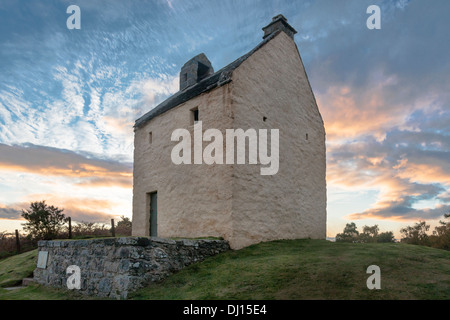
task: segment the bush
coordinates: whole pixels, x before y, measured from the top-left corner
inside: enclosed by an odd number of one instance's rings
[[[450,250],[450,222],[440,221],[440,225],[436,227],[434,231],[433,230],[433,235],[430,236],[430,244],[432,247],[444,249],[446,250]],[[450,218],[450,214],[445,216],[445,218]]]
[[[82,222],[77,222],[72,225],[72,239],[82,239],[100,237],[112,237],[111,228],[109,225],[91,222],[80,221]],[[121,216],[121,220],[115,225],[115,232],[116,236],[131,236],[132,226],[131,220],[125,216]],[[68,226],[66,226],[65,231],[59,235],[63,238],[68,238]]]
[[[409,244],[421,245],[424,245],[429,246],[430,242],[429,241],[429,237],[427,234],[428,229],[429,231],[430,225],[427,225],[425,221],[421,221],[412,226],[408,226],[404,228],[403,227],[400,231],[403,235],[403,239],[402,237],[401,241]]]
[[[37,247],[37,241],[40,240],[64,239],[69,238],[69,229],[67,223],[68,219],[62,214],[63,210],[53,206],[48,206],[44,201],[39,202],[31,202],[30,209],[22,211],[22,215],[27,221],[23,226],[28,235],[24,236],[19,234],[21,252],[28,251]],[[100,237],[111,237],[111,226],[92,222],[76,222],[72,227],[72,239],[82,239]],[[14,233],[0,232],[0,258],[8,257],[17,253],[16,238]],[[132,223],[130,219],[122,215],[115,228],[115,232],[116,236],[131,236],[132,230]]]
[[[130,219],[124,216],[121,216],[121,221],[118,222],[115,230],[117,235],[126,236],[131,236],[132,232],[132,223]]]
[[[80,222],[76,222],[76,224],[72,226],[72,237],[76,239],[84,238],[103,237],[110,237],[111,235],[110,229],[106,225],[92,222],[86,222],[82,221]]]
[[[436,227],[431,236],[426,233],[430,227],[425,221],[421,221],[413,226],[407,226],[401,230],[404,236],[400,241],[411,244],[429,246],[436,248],[447,250],[450,250],[450,221],[439,221],[440,225]],[[450,219],[450,214],[445,214],[443,219]]]
[[[359,234],[359,232],[355,229],[357,229],[356,224],[352,222],[353,223],[346,224],[346,227],[344,228],[343,233],[340,233],[336,235],[336,242],[348,242],[352,243],[354,242],[358,242]]]
[[[386,232],[380,233],[377,237],[377,242],[382,243],[390,243],[395,242],[394,235],[392,231],[388,231],[390,232]]]
[[[16,240],[15,233],[0,232],[0,259],[8,257],[13,255],[17,253]],[[24,236],[19,233],[19,237],[20,245],[21,252],[25,252],[36,248],[37,245],[36,242],[27,237]]]
[[[352,222],[346,225],[343,232],[336,235],[336,242],[366,243],[380,243],[395,242],[394,236],[392,231],[387,232],[379,233],[379,229],[378,225],[370,226],[363,226],[363,232],[359,233],[357,230],[356,224]]]

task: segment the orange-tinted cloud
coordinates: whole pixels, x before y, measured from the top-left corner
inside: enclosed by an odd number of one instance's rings
[[[447,149],[446,140],[446,134],[438,134],[419,131],[405,130],[389,130],[385,139],[379,140],[373,137],[360,138],[356,141],[339,144],[329,144],[328,149],[327,181],[328,187],[339,186],[355,192],[365,190],[378,190],[378,197],[376,203],[369,208],[361,212],[349,214],[346,218],[351,220],[364,219],[379,219],[397,221],[405,221],[421,219],[439,219],[450,210],[450,198],[447,191],[450,186],[450,153]],[[427,208],[416,207],[423,201],[436,204],[431,207]],[[434,150],[427,150],[430,146]]]
[[[396,102],[391,101],[392,91],[398,84],[398,78],[394,75],[387,75],[380,71],[372,79],[363,84],[351,86],[343,84],[330,86],[323,92],[316,94],[317,102],[325,123],[328,142],[341,141],[344,139],[357,139],[363,136],[368,135],[373,136],[380,140],[384,138],[386,133],[393,129],[402,129],[407,128],[407,122],[409,115],[413,112],[426,106],[430,110],[435,97],[426,95],[418,98],[414,101]]]
[[[24,203],[19,203],[11,205],[5,205],[1,203],[0,204],[0,219],[10,219],[12,220],[21,219],[22,209],[26,209],[29,205],[30,204]]]
[[[45,200],[48,205],[54,205],[60,209],[64,209],[63,213],[67,217],[71,217],[72,221],[99,222],[104,223],[117,216],[107,213],[116,206],[116,203],[102,199],[80,198],[66,198],[50,194],[36,194],[32,195],[29,195],[29,202],[18,203],[7,205],[0,204],[0,219],[22,220],[22,210],[28,210],[31,202],[32,202]]]
[[[401,178],[408,179],[411,181],[423,183],[433,183],[438,181],[445,184],[450,185],[450,172],[446,171],[441,167],[435,165],[411,163],[408,163],[407,158],[396,168],[400,172],[396,175]]]
[[[81,178],[80,185],[99,186],[117,186],[125,188],[131,188],[132,172],[131,164],[93,158],[87,155],[82,155],[71,151],[34,145],[12,146],[0,144],[0,170],[9,171],[26,172],[46,176],[57,176],[71,178]]]
[[[76,183],[76,185],[86,187],[110,187],[112,186],[124,188],[132,188],[132,183],[133,183],[131,175],[127,177],[96,177],[83,179],[81,182]]]

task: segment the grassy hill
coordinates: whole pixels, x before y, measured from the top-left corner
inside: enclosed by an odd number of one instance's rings
[[[129,299],[315,299],[450,299],[450,252],[433,248],[403,244],[359,244],[337,243],[322,240],[295,240],[263,243],[239,250],[227,252],[190,266],[158,284],[153,284],[134,293]],[[83,298],[70,292],[35,286],[12,291],[0,290],[0,299],[64,299]],[[32,252],[0,261],[0,286],[4,286],[8,274],[15,268],[33,269],[35,261],[29,258]],[[378,265],[381,270],[381,290],[367,290],[366,281],[369,276],[366,272],[368,265]]]
[[[21,283],[23,278],[31,277],[36,264],[37,254],[37,249],[25,253],[0,260],[0,288],[5,287],[14,286]]]

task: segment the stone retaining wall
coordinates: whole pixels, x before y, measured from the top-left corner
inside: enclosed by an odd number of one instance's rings
[[[79,290],[83,294],[120,299],[127,299],[128,293],[151,283],[161,281],[169,275],[192,263],[200,261],[207,257],[212,256],[229,249],[229,243],[223,240],[173,240],[157,238],[139,237],[128,237],[124,238],[110,238],[106,239],[39,241],[39,251],[48,252],[48,256],[45,268],[37,267],[34,272],[34,278],[37,283],[60,288],[67,288],[67,280],[70,275],[65,273],[68,266],[75,265],[80,268],[81,276],[81,286]]]

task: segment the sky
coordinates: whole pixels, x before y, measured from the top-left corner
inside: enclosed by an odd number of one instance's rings
[[[21,210],[29,207],[30,201],[43,201],[61,208],[75,221],[108,223],[111,218],[132,217],[133,124],[135,120],[178,91],[180,67],[198,53],[205,53],[217,71],[251,50],[262,41],[262,28],[277,14],[283,14],[297,31],[295,41],[299,49],[324,122],[327,135],[327,236],[333,237],[350,222],[355,222],[361,232],[363,225],[378,224],[381,231],[393,231],[398,239],[402,227],[424,220],[434,226],[450,209],[450,49],[449,0],[288,0],[153,0],[149,1],[89,0],[45,0],[41,1],[1,0],[0,5],[0,232],[22,228]],[[381,30],[367,29],[367,7],[377,4],[381,10]],[[66,23],[71,14],[65,11],[71,5],[79,6],[81,14],[81,29],[68,29]]]

